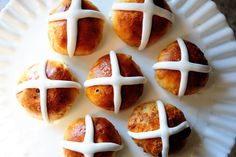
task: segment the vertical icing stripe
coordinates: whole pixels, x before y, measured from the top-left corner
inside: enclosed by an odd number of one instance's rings
[[[91,116],[90,115],[86,115],[85,119],[85,123],[86,129],[84,140],[83,142],[67,141],[63,141],[62,144],[63,147],[70,150],[81,153],[86,157],[94,157],[94,154],[99,152],[116,151],[120,150],[124,147],[123,146],[115,143],[107,142],[94,143],[94,136],[95,134],[93,121]]]
[[[168,123],[168,119],[167,114],[165,108],[165,106],[161,101],[157,101],[156,104],[159,117],[160,128],[161,129],[152,131],[144,132],[137,132],[139,133],[128,131],[128,133],[132,138],[141,140],[146,139],[151,139],[160,137],[162,140],[162,157],[166,157],[168,156],[169,148],[169,138],[170,136],[178,133],[189,127],[189,125],[187,121],[185,121],[177,126],[175,127],[169,128]]]
[[[43,120],[48,123],[49,121],[48,113],[47,108],[47,91],[48,89],[57,88],[75,88],[80,89],[81,87],[81,85],[77,82],[73,81],[55,80],[51,80],[47,78],[46,70],[47,66],[47,60],[43,60],[39,65],[38,71],[39,75],[39,79],[35,80],[30,80],[17,85],[16,92],[17,93],[19,93],[25,90],[26,89],[31,89],[36,88],[40,90],[40,106]]]
[[[40,86],[39,88],[40,92],[40,107],[42,115],[42,119],[47,122],[49,122],[49,120],[47,108],[47,90],[44,86]],[[38,70],[39,75],[39,79],[47,79],[46,73],[47,61],[45,60],[40,64],[39,65],[39,72]]]
[[[156,104],[157,104],[157,108],[159,116],[159,121],[161,134],[162,144],[162,157],[166,157],[168,156],[169,148],[169,139],[170,133],[168,125],[168,120],[164,104],[160,101],[157,101]]]
[[[116,77],[116,76],[120,75],[120,71],[118,59],[116,53],[113,51],[111,51],[110,54],[110,59],[112,71],[112,76]]]
[[[153,15],[149,13],[145,13],[143,14],[143,18],[142,29],[143,27],[141,41],[139,49],[140,50],[146,49],[145,48],[147,45],[149,41],[149,39],[151,34],[152,24]]]
[[[49,16],[49,22],[53,21],[62,20],[67,20],[67,48],[68,54],[71,58],[73,56],[76,50],[77,41],[78,31],[78,20],[84,18],[95,18],[104,20],[104,17],[102,13],[98,11],[92,10],[87,10],[89,9],[83,10],[82,7],[82,0],[72,0],[70,7],[67,11],[53,14]]]
[[[78,34],[77,23],[79,23],[72,18],[68,18],[70,19],[67,19],[67,49],[69,57],[75,56],[74,55],[74,53],[76,49],[77,39]],[[74,31],[71,31],[72,30]]]
[[[182,70],[180,71],[181,73],[181,78],[179,87],[178,96],[180,96],[180,97],[184,95],[186,91],[187,87],[189,72],[190,71],[186,71]],[[189,61],[189,53],[187,47],[182,39],[178,38],[177,41],[180,48],[181,56],[181,62]]]
[[[43,121],[47,122],[48,124],[49,120],[47,106],[47,89],[43,87],[41,87],[40,89],[39,87],[40,93],[40,107]]]
[[[178,95],[180,97],[184,96],[185,92],[186,92],[188,80],[189,72],[181,71],[181,76],[179,88]]]
[[[179,88],[178,96],[180,97],[184,96],[185,93],[187,88],[188,80],[188,76],[190,71],[204,73],[208,73],[211,71],[211,67],[208,65],[204,65],[195,63],[191,63],[189,60],[189,53],[185,43],[182,38],[178,38],[177,41],[180,48],[181,56],[181,60],[179,61],[163,61],[156,63],[153,65],[153,69],[158,70],[158,69],[177,70],[181,72],[181,78]]]
[[[114,96],[113,101],[114,99],[114,112],[117,113],[119,112],[122,102],[121,91],[122,86],[125,85],[130,85],[143,84],[147,81],[146,80],[145,78],[141,76],[131,77],[125,77],[120,74],[120,71],[118,59],[116,53],[113,51],[111,51],[110,54],[110,59],[112,71],[112,76],[110,77],[106,77],[96,78],[88,80],[85,81],[84,85],[85,87],[89,87],[99,85],[109,85],[113,86],[113,90]]]
[[[177,38],[177,41],[180,48],[181,56],[181,60],[186,61],[190,60],[189,59],[189,55],[187,47],[185,44],[186,43],[182,40],[184,39]]]
[[[118,10],[129,11],[134,11],[143,12],[142,34],[139,50],[143,50],[147,45],[151,34],[153,17],[154,15],[162,17],[172,22],[174,21],[174,17],[172,13],[168,10],[162,8],[154,4],[153,0],[145,0],[144,3],[122,3],[114,3],[112,7],[113,12],[114,11]]]
[[[85,119],[86,131],[84,139],[84,142],[90,143],[91,141],[91,144],[94,140],[94,128],[92,118],[88,115],[86,115]]]
[[[119,83],[120,76],[121,78],[120,73],[120,71],[118,59],[115,52],[113,50],[110,54],[110,59],[112,71],[112,75],[111,77],[113,78],[114,82],[113,88],[114,98],[114,112],[117,113],[119,112],[121,105],[122,101],[121,92],[121,85],[123,84]]]

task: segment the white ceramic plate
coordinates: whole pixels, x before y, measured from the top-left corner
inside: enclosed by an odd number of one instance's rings
[[[236,132],[236,103],[236,44],[232,30],[228,26],[224,16],[218,11],[216,6],[212,1],[204,0],[168,0],[169,4],[176,15],[176,21],[171,31],[160,41],[151,47],[149,47],[142,52],[138,52],[124,44],[114,33],[108,21],[108,17],[111,6],[114,0],[105,1],[97,0],[92,0],[107,17],[107,22],[106,29],[102,43],[96,52],[89,56],[69,58],[57,54],[51,50],[47,36],[47,17],[49,10],[59,1],[39,0],[12,0],[0,15],[0,91],[0,157],[56,157],[63,157],[63,151],[59,144],[63,137],[63,133],[66,126],[73,120],[86,114],[98,115],[107,117],[114,124],[121,134],[125,146],[123,150],[117,153],[117,156],[125,157],[148,156],[139,148],[134,143],[127,134],[127,120],[133,108],[124,111],[116,115],[110,112],[104,111],[92,105],[86,97],[84,91],[82,91],[77,102],[74,106],[71,112],[56,124],[47,125],[30,117],[20,106],[16,101],[14,92],[15,84],[20,72],[26,67],[46,57],[62,60],[71,67],[79,79],[82,84],[85,81],[88,71],[98,58],[112,50],[116,50],[122,52],[132,55],[134,60],[140,65],[144,74],[149,80],[145,87],[144,94],[138,103],[152,100],[161,99],[175,105],[184,111],[188,120],[193,128],[193,131],[184,148],[171,157],[226,157],[230,153],[235,142]],[[151,67],[155,63],[155,59],[158,53],[178,37],[182,37],[195,43],[203,50],[213,69],[208,86],[197,94],[179,99],[160,88],[154,79],[154,72]]]

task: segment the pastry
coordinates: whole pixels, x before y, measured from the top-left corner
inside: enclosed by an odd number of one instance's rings
[[[92,117],[88,115],[84,118],[80,118],[75,121],[69,125],[65,132],[64,139],[65,140],[61,143],[64,149],[64,153],[65,157],[113,157],[114,152],[119,150],[122,149],[122,143],[121,138],[118,132],[112,124],[112,123],[107,120],[107,119],[99,117]]]
[[[112,6],[113,13],[112,11],[111,22],[115,32],[124,42],[133,47],[138,47],[142,51],[146,46],[158,41],[161,37],[167,33],[173,23],[174,17],[170,8],[167,3],[163,0],[120,0]]]
[[[59,53],[65,55],[69,55],[71,58],[73,55],[77,56],[90,54],[95,51],[99,44],[102,38],[104,25],[104,16],[90,1],[86,0],[63,0],[55,9],[51,11],[49,18],[48,29],[48,35],[51,46],[55,51]]]
[[[143,76],[140,69],[137,64],[133,61],[131,56],[124,54],[119,53],[117,54],[112,50],[109,55],[106,55],[100,58],[94,65],[89,72],[87,79],[84,84],[86,88],[86,93],[91,102],[98,106],[108,110],[115,111],[113,112],[118,113],[120,109],[124,109],[130,106],[135,103],[142,94],[144,84],[146,79]]]
[[[45,60],[38,64],[35,64],[25,70],[19,79],[18,84],[16,88],[17,98],[20,104],[34,117],[39,119],[43,119],[44,121],[49,122],[59,119],[64,116],[67,111],[69,111],[79,92],[80,84],[76,80],[66,65],[58,61],[50,60]]]
[[[133,112],[128,121],[128,133],[133,139],[136,144],[144,149],[144,151],[152,155],[152,156],[167,157],[169,153],[169,148],[170,151],[180,149],[183,145],[186,138],[190,135],[191,131],[188,123],[185,118],[184,114],[178,109],[170,104],[164,104],[160,101],[155,102],[151,102],[145,103],[136,107]]]
[[[211,69],[203,53],[197,46],[192,43],[188,41],[184,41],[183,39],[178,38],[175,42],[171,43],[166,49],[162,50],[157,59],[159,61],[152,67],[156,71],[155,75],[156,79],[160,85],[162,87],[175,95],[181,96],[186,95],[190,95],[195,93],[205,86],[208,81],[209,73]]]

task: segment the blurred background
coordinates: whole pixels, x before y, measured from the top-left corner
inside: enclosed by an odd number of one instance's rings
[[[235,36],[236,36],[236,0],[213,0],[217,5],[221,12],[224,13],[224,14],[226,17],[230,26],[232,27],[230,28],[233,28]]]

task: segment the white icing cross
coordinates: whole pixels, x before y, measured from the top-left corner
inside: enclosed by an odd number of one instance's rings
[[[147,81],[146,80],[145,78],[141,76],[131,77],[125,77],[120,74],[120,72],[119,63],[115,52],[111,50],[110,55],[110,59],[112,71],[112,76],[110,77],[106,77],[96,78],[89,80],[85,81],[84,85],[85,87],[89,87],[99,85],[111,85],[113,86],[114,100],[114,112],[117,113],[119,112],[121,105],[122,101],[121,94],[121,87],[124,85],[132,85],[143,84]]]
[[[132,138],[141,140],[146,139],[158,138],[159,136],[162,140],[162,157],[166,157],[168,156],[169,148],[169,138],[170,136],[178,133],[189,127],[189,125],[187,121],[184,122],[175,127],[171,128],[168,127],[168,123],[167,114],[164,105],[161,101],[158,101],[156,102],[159,115],[160,130],[157,130],[145,132],[141,132],[137,133],[128,131],[128,133]]]
[[[115,10],[134,11],[143,12],[143,16],[142,31],[142,36],[140,45],[139,50],[143,50],[147,45],[148,44],[151,33],[153,17],[155,15],[162,17],[172,22],[174,21],[174,17],[172,13],[168,10],[162,8],[154,4],[153,0],[144,0],[144,3],[129,3],[125,2],[121,3],[122,2],[113,4],[112,9],[112,10],[116,11]]]
[[[70,7],[67,11],[53,14],[49,16],[49,22],[54,21],[63,20],[67,20],[67,50],[70,57],[71,57],[74,55],[76,48],[78,32],[78,21],[79,19],[88,18],[95,18],[104,20],[104,17],[102,13],[98,11],[92,10],[87,10],[89,9],[83,10],[82,7],[82,0],[72,0]]]
[[[85,135],[84,140],[83,142],[65,141],[62,142],[62,146],[67,149],[77,152],[81,153],[85,156],[83,157],[94,157],[94,154],[100,152],[117,151],[122,149],[123,147],[124,146],[115,143],[107,142],[98,143],[94,143],[94,127],[92,119],[89,115],[86,115],[85,120],[86,131]]]
[[[51,80],[47,78],[46,70],[47,64],[47,60],[46,60],[39,64],[39,71],[38,69],[39,75],[39,79],[35,80],[30,80],[17,85],[16,92],[19,93],[26,89],[31,89],[35,88],[39,89],[40,93],[40,105],[41,109],[42,117],[45,122],[49,122],[47,108],[47,91],[48,89],[59,88],[75,88],[80,89],[81,87],[81,85],[77,82],[73,81],[57,80]]]
[[[153,69],[157,70],[160,69],[177,70],[181,72],[181,78],[179,90],[178,95],[179,97],[184,96],[185,93],[187,88],[188,80],[188,76],[190,71],[192,71],[202,73],[208,73],[211,71],[211,67],[208,65],[204,65],[190,62],[189,59],[189,53],[184,41],[180,38],[178,38],[177,41],[179,45],[181,52],[181,60],[179,61],[162,61],[157,63],[153,65]]]

